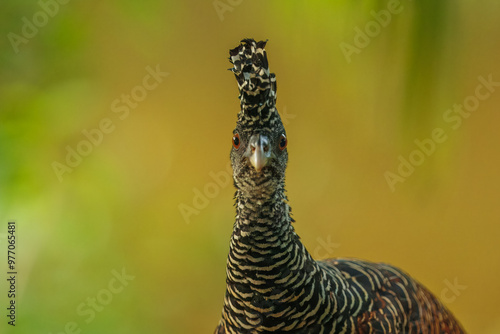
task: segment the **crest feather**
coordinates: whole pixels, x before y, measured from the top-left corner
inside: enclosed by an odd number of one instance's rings
[[[265,46],[268,40],[256,42],[254,39],[243,39],[237,47],[229,51],[230,55],[230,62],[234,65],[231,70],[234,74],[238,84],[241,109],[239,117],[239,122],[244,121],[253,123],[257,121],[261,125],[271,122],[274,117],[279,116],[276,109],[276,78],[274,73],[270,73]]]

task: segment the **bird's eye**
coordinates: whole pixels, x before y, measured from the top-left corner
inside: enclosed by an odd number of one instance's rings
[[[240,147],[240,138],[238,133],[237,133],[235,135],[234,133],[232,140],[233,146],[236,150],[237,149]]]
[[[285,135],[283,134],[280,136],[279,145],[280,150],[284,150],[287,146],[287,139]]]

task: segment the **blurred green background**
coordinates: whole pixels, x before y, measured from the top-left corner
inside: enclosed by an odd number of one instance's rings
[[[1,333],[15,333],[212,333],[219,320],[225,288],[225,264],[234,217],[233,188],[227,173],[232,132],[239,107],[236,83],[229,69],[228,52],[243,38],[268,39],[268,59],[278,82],[278,110],[282,113],[289,137],[287,187],[298,233],[314,257],[355,257],[398,265],[426,285],[453,311],[470,333],[500,333],[500,290],[497,285],[500,268],[500,179],[499,132],[500,80],[500,29],[498,23],[499,1],[319,1],[315,2],[222,0],[218,1],[27,1],[6,0],[0,4],[0,227],[1,253],[6,252],[7,221],[16,220],[18,237],[18,313],[16,329],[7,326],[6,266],[3,262],[0,283]],[[473,111],[462,115],[448,110],[466,102]],[[442,130],[443,143],[428,144],[435,128]],[[398,174],[398,168],[406,175],[390,186],[386,172]],[[426,142],[429,155],[422,154],[414,140]],[[411,158],[417,166],[399,166]],[[478,78],[495,82],[487,88]]]

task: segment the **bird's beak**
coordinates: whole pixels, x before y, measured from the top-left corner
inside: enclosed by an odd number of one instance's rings
[[[268,137],[260,134],[256,134],[251,136],[246,154],[245,154],[256,171],[259,172],[266,166],[271,157],[270,141]]]

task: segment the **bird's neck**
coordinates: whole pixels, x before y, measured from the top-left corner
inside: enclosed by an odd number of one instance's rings
[[[284,187],[282,186],[270,191],[261,191],[251,192],[238,190],[236,194],[236,208],[237,214],[233,234],[233,238],[240,246],[249,247],[254,247],[256,242],[260,244],[265,241],[271,247],[274,242],[264,237],[277,236],[290,236],[295,235],[291,222],[293,221],[290,215],[290,206],[288,205]],[[280,242],[288,242],[290,238],[285,238]]]
[[[334,311],[337,304],[330,291],[338,285],[329,279],[322,268],[312,258],[295,233],[291,223],[290,208],[287,202],[284,188],[280,188],[265,198],[256,198],[237,191],[236,198],[237,215],[230,245],[230,250],[227,262],[227,286],[223,319],[233,319],[237,317],[248,326],[259,328],[270,328],[274,326],[290,326],[290,328],[300,328],[308,323],[302,309],[309,308],[308,319],[313,319],[317,312]],[[242,319],[236,310],[245,310],[246,317]],[[280,315],[287,313],[287,319],[283,320]],[[236,324],[234,330],[242,329]],[[282,319],[278,325],[276,319]]]
[[[230,252],[228,260],[228,274],[233,274],[232,278],[241,277],[242,280],[235,279],[236,283],[245,284],[271,268],[276,275],[266,277],[266,284],[273,285],[287,269],[297,253],[297,249],[300,242],[291,223],[293,220],[290,215],[290,210],[285,193],[285,187],[281,186],[264,196],[255,196],[250,192],[238,190],[236,196],[236,209],[237,213],[230,245]],[[305,254],[299,254],[302,258]]]

